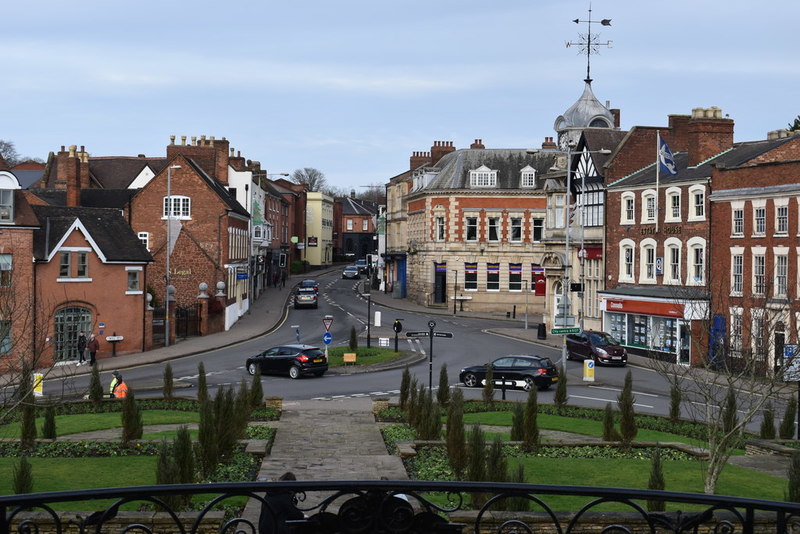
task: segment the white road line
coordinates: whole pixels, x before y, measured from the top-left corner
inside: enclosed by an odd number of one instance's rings
[[[621,388],[614,388],[598,386],[587,386],[590,388],[602,390],[621,392]],[[654,394],[650,394],[642,392],[633,391],[633,394],[636,395],[647,396],[657,398],[661,396]]]
[[[606,399],[590,397],[575,395],[570,394],[569,397],[574,398],[588,400],[592,400],[602,402],[612,402],[616,404],[618,402],[614,399]],[[634,407],[635,406],[652,409],[654,406],[636,403],[634,403]]]

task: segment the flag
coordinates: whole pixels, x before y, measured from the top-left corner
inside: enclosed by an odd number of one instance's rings
[[[665,173],[672,175],[677,175],[677,167],[672,153],[665,141],[659,137],[658,161],[660,170]]]

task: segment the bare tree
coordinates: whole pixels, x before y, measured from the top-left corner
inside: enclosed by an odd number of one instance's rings
[[[776,342],[775,334],[788,326],[788,303],[785,310],[764,309],[764,301],[744,303],[741,307],[744,313],[731,313],[728,299],[720,298],[717,305],[714,296],[723,292],[710,291],[711,299],[695,310],[704,320],[698,321],[703,327],[694,330],[691,342],[695,361],[689,366],[675,364],[673,360],[667,361],[652,352],[651,367],[671,384],[682,392],[683,412],[688,418],[704,426],[707,454],[703,472],[705,493],[713,495],[720,475],[735,449],[742,446],[747,426],[762,413],[765,403],[771,400],[775,403],[789,393],[781,365],[792,364],[783,360],[782,348]],[[696,301],[697,292],[684,287],[675,291],[675,302]],[[718,318],[724,318],[727,325],[724,331],[714,324],[715,311]]]
[[[306,185],[308,191],[312,191],[316,192],[321,191],[326,187],[327,183],[325,175],[317,169],[307,167],[302,169],[298,169],[293,172],[290,178],[294,183]]]
[[[17,151],[13,142],[0,139],[0,157],[5,160],[8,166],[11,167],[15,166],[21,159],[20,155]]]

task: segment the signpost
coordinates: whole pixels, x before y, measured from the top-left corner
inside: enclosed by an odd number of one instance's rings
[[[433,360],[433,337],[453,338],[453,334],[449,332],[435,332],[434,329],[436,325],[436,321],[430,320],[428,323],[429,331],[410,331],[406,332],[406,337],[413,338],[430,337],[429,364],[429,390],[432,390]],[[398,321],[395,322],[397,325]]]
[[[578,333],[582,330],[578,327],[571,328],[551,328],[551,335],[562,335],[569,334]]]
[[[334,320],[332,315],[326,315],[322,320],[322,322],[325,328],[326,332],[329,332]]]
[[[326,346],[326,352],[327,350],[327,346],[331,343],[333,338],[331,333],[330,332],[326,332],[322,337],[323,342]]]
[[[300,343],[300,325],[291,325],[291,328],[295,329],[297,343]]]

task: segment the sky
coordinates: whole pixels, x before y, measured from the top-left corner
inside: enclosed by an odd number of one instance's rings
[[[29,0],[4,4],[0,34],[0,138],[14,143],[20,156],[42,158],[64,145],[84,145],[91,156],[164,156],[170,135],[226,137],[238,152],[275,174],[311,166],[325,173],[329,185],[344,191],[377,185],[408,169],[411,152],[429,150],[434,141],[452,141],[457,148],[466,148],[479,137],[487,148],[531,148],[554,136],[554,120],[580,97],[586,75],[586,57],[564,43],[585,37],[589,17],[589,0],[339,0],[273,1],[140,0],[136,2]],[[706,0],[593,0],[591,20],[612,19],[611,26],[591,25],[599,42],[613,42],[591,57],[592,86],[597,99],[621,110],[621,127],[666,125],[669,114],[690,114],[693,108],[717,106],[735,121],[735,141],[763,140],[769,131],[786,127],[800,112],[800,56],[797,52],[798,1]]]

